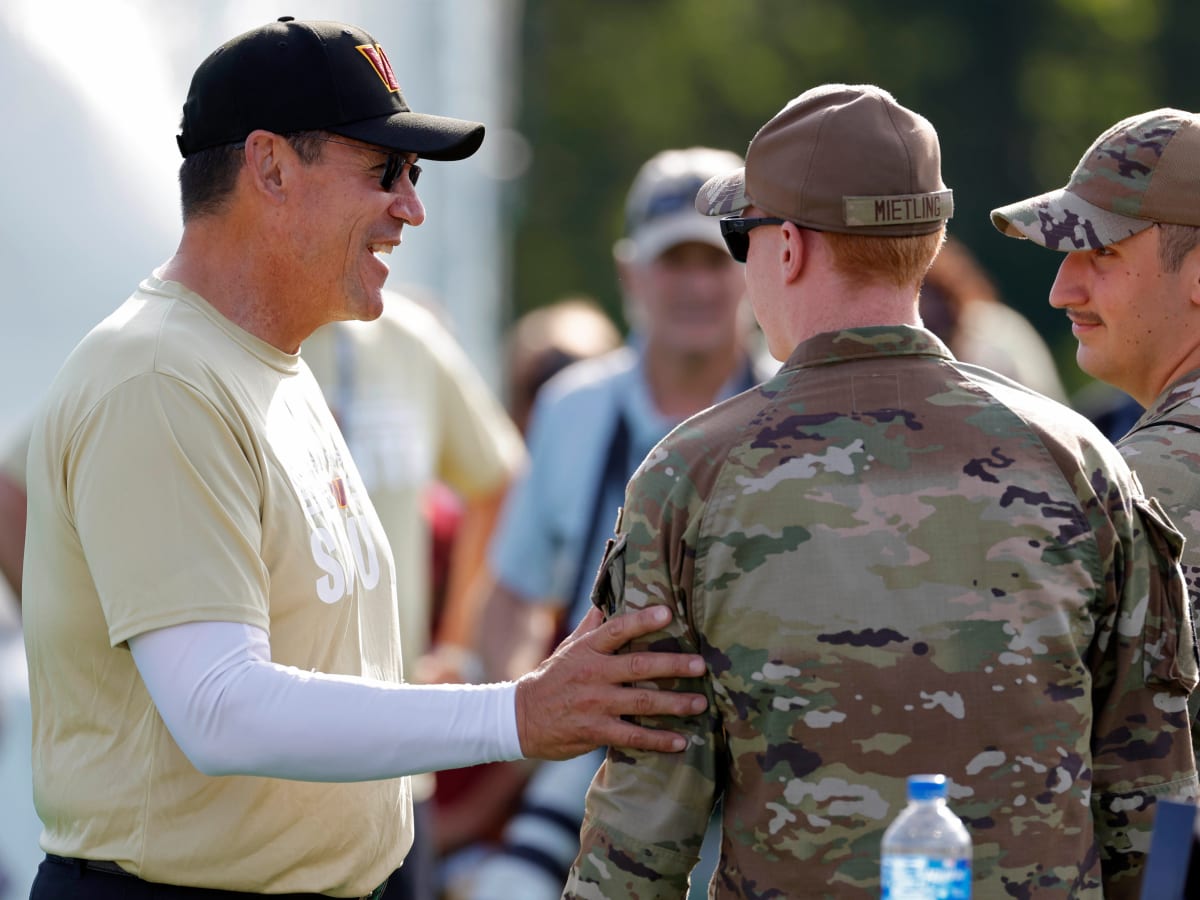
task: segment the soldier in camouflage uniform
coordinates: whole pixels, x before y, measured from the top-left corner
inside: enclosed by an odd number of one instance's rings
[[[669,726],[691,734],[684,757],[612,749],[590,788],[580,850],[563,896],[597,900],[683,896],[710,809],[723,796],[723,854],[709,891],[716,898],[878,897],[880,836],[904,804],[906,775],[937,770],[951,778],[950,805],[972,832],[975,897],[1136,897],[1157,798],[1198,794],[1185,702],[1197,679],[1184,586],[1178,567],[1179,536],[1137,484],[1112,446],[1081,416],[996,374],[960,362],[919,322],[917,288],[944,235],[953,200],[941,179],[938,139],[931,125],[875,86],[830,85],[801,94],[757,133],[743,169],[707,183],[697,208],[719,215],[734,258],[745,259],[749,296],[773,354],[787,362],[772,380],[687,421],[658,445],[634,475],[593,595],[610,613],[662,603],[677,613],[673,625],[632,645],[701,652],[708,661],[706,717]]]
[[[1065,310],[1078,342],[1077,359],[1083,371],[1126,392],[1146,410],[1117,445],[1150,496],[1157,498],[1186,539],[1182,561],[1195,615],[1200,608],[1200,249],[1200,115],[1165,107],[1122,120],[1102,134],[1081,158],[1066,187],[992,211],[992,221],[1004,234],[1029,240],[1065,254],[1050,295],[1050,305]],[[1196,723],[1200,691],[1192,699],[1194,747],[1200,748],[1200,727]]]

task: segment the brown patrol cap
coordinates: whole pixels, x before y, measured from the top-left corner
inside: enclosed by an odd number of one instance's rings
[[[1200,226],[1200,116],[1177,109],[1161,108],[1121,120],[1101,134],[1082,156],[1065,187],[991,211],[992,224],[1007,236],[1027,238],[1050,249],[1067,252],[1104,247],[1145,230],[1155,223]]]
[[[755,135],[748,148],[745,168],[710,179],[697,194],[696,209],[709,216],[733,215],[752,204],[766,213],[814,230],[901,237],[935,232],[953,214],[953,196],[942,180],[938,136],[930,121],[899,104],[888,92],[874,85],[830,84],[811,89],[793,99]]]

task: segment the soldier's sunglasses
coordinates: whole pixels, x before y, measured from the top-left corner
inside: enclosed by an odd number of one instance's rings
[[[748,233],[752,230],[762,225],[781,224],[789,220],[772,217],[754,217],[726,216],[719,220],[721,234],[731,255],[737,262],[746,263],[749,241]]]

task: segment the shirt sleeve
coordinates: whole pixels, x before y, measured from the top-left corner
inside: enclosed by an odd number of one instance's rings
[[[572,898],[627,897],[636,900],[687,896],[690,873],[697,863],[706,827],[720,792],[719,763],[725,758],[724,733],[711,681],[706,678],[658,682],[658,688],[699,692],[708,698],[707,712],[693,717],[633,717],[639,725],[676,731],[689,739],[682,754],[610,749],[589,790],[579,852],[562,896]],[[611,542],[593,589],[593,601],[611,613],[621,613],[654,605],[668,605],[674,614],[668,627],[629,643],[627,651],[646,650],[700,653],[700,643],[689,626],[690,577],[673,562],[691,556],[683,547],[670,548],[670,531],[639,513],[638,488],[635,478],[617,539]]]
[[[515,712],[515,684],[425,686],[393,683],[302,670],[272,662],[266,631],[251,626],[226,622],[192,622],[135,635],[129,642],[140,675],[174,740],[196,768],[208,776],[251,775],[309,781],[336,782],[388,779],[407,774],[522,758]]]
[[[1178,426],[1163,422],[1140,429],[1121,439],[1117,446],[1128,465],[1135,471],[1147,497],[1155,498],[1167,513],[1172,523],[1185,537],[1187,541],[1182,567],[1192,598],[1200,598],[1200,566],[1190,564],[1197,558],[1196,552],[1200,547],[1200,452],[1196,434]]]
[[[1184,583],[1178,562],[1182,541],[1154,501],[1135,500],[1127,516],[1126,538],[1117,549],[1112,601],[1097,616],[1096,632],[1088,662],[1093,678],[1093,815],[1102,868],[1105,897],[1137,899],[1158,798],[1195,800],[1197,792],[1187,700],[1198,681],[1194,632]]]
[[[239,423],[226,420],[207,398],[185,383],[165,375],[145,374],[129,380],[103,398],[72,438],[72,466],[67,474],[66,495],[114,646],[143,631],[189,621],[217,620],[242,622],[266,629],[269,574],[261,557],[262,527],[260,512],[261,477],[247,439],[238,435]]]

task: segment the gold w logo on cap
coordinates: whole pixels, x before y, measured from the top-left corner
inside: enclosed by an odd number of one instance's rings
[[[381,80],[390,92],[400,92],[400,87],[390,63],[381,45],[377,43],[371,44],[358,45],[356,49],[365,57]]]

